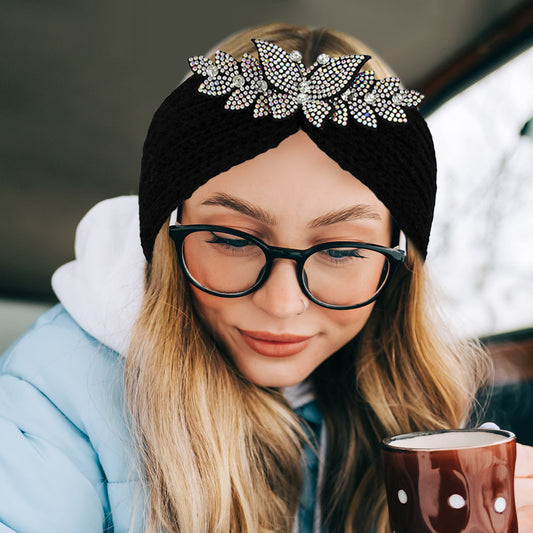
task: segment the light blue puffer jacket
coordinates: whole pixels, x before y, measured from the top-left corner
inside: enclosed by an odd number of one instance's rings
[[[137,196],[128,196],[107,200],[94,206],[78,225],[75,243],[76,259],[58,269],[52,279],[53,288],[61,303],[44,314],[0,359],[0,532],[35,533],[100,533],[107,530],[122,533],[128,531],[133,502],[141,486],[134,481],[127,431],[122,409],[122,356],[128,345],[130,332],[142,299],[144,260],[139,240]],[[143,531],[140,522],[136,521],[135,531]]]
[[[103,345],[83,331],[60,304],[41,316],[28,332],[13,345],[0,359],[0,532],[35,533],[100,533],[108,529],[117,533],[128,532],[132,503],[139,488],[130,471],[131,459],[122,411],[121,396],[121,359],[117,353]]]

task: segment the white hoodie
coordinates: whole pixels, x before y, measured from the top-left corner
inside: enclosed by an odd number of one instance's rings
[[[140,309],[143,294],[145,259],[142,251],[139,234],[138,196],[123,196],[102,201],[94,206],[84,217],[76,228],[75,253],[76,259],[60,267],[52,276],[52,287],[61,303],[82,328],[102,343],[121,353],[125,353],[129,343],[131,331]]]

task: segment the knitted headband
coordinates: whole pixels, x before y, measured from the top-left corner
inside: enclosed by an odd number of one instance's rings
[[[156,235],[172,211],[211,178],[278,145],[285,139],[302,129],[321,150],[370,188],[388,209],[401,228],[425,258],[433,214],[436,189],[436,166],[433,142],[426,123],[416,107],[423,97],[416,92],[401,89],[399,78],[374,79],[373,71],[359,71],[370,56],[355,55],[332,58],[322,53],[310,68],[304,67],[299,51],[287,52],[273,43],[254,39],[260,60],[245,53],[239,62],[226,53],[217,50],[214,61],[200,56],[189,59],[193,73],[166,98],[154,115],[144,144],[139,194],[141,244],[147,261],[151,261]]]

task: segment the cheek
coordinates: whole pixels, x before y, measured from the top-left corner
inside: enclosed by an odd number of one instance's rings
[[[337,328],[348,333],[350,331],[354,332],[353,336],[359,332],[366,323],[371,313],[374,306],[374,302],[364,307],[356,309],[342,311],[325,309],[324,310],[327,320]]]
[[[357,309],[351,310],[339,311],[324,309],[323,322],[328,325],[326,329],[327,333],[326,337],[330,347],[329,351],[332,353],[339,349],[355,337],[360,332],[367,322],[373,308],[373,304]]]
[[[194,307],[199,316],[206,326],[215,334],[223,338],[226,336],[228,328],[237,320],[250,315],[249,296],[238,298],[227,298],[211,295],[191,285],[192,298]]]
[[[215,318],[221,315],[223,299],[206,293],[195,287],[190,285],[192,295],[192,299],[194,307],[201,319],[208,324],[211,328],[215,328]]]

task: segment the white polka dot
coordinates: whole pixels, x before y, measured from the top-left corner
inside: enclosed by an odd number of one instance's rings
[[[452,508],[456,509],[460,509],[464,507],[466,503],[464,498],[461,495],[457,494],[452,494],[448,499],[448,503]]]
[[[408,499],[407,494],[403,489],[400,489],[398,492],[398,498],[400,502],[401,503],[403,504],[407,503]]]
[[[494,508],[497,513],[503,513],[506,508],[506,502],[505,498],[501,497],[499,497],[495,500],[494,504]]]

